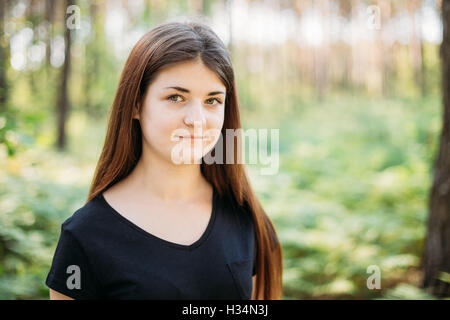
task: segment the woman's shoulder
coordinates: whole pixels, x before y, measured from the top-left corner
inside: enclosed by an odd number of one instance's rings
[[[220,198],[220,207],[224,212],[226,217],[242,228],[247,229],[253,229],[254,225],[252,212],[249,207],[245,204],[239,204],[236,200],[229,197],[224,196]]]
[[[81,236],[86,235],[90,232],[97,232],[96,228],[100,225],[105,222],[105,208],[102,204],[101,199],[101,195],[97,195],[83,205],[77,208],[61,225],[62,230],[66,231],[70,233],[74,236]]]

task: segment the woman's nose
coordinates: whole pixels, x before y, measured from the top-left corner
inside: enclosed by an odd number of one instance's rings
[[[184,118],[184,121],[186,125],[188,125],[193,126],[195,122],[196,124],[204,126],[206,124],[206,120],[202,105],[198,102],[192,102],[187,108],[187,113]]]

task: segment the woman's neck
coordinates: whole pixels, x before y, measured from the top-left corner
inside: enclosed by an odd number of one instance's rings
[[[178,165],[174,163],[161,158],[156,155],[148,155],[143,153],[140,158],[135,168],[127,178],[127,183],[131,184],[136,192],[142,192],[149,196],[157,199],[163,202],[182,201],[187,201],[197,199],[208,190],[211,186],[204,177],[201,172],[200,164],[182,164]]]

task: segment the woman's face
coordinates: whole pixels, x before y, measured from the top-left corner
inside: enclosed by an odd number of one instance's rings
[[[148,87],[143,99],[143,103],[139,114],[135,113],[134,118],[139,119],[142,131],[143,149],[148,149],[162,157],[177,164],[182,163],[198,163],[201,158],[211,150],[219,139],[224,120],[224,112],[226,93],[225,87],[216,74],[205,66],[201,60],[197,60],[179,63],[161,70],[153,81]]]

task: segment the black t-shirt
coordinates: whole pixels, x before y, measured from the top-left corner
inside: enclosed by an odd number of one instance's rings
[[[48,287],[75,299],[250,299],[252,290],[252,275],[255,275],[256,239],[252,217],[249,212],[220,196],[213,187],[213,209],[207,228],[199,239],[191,245],[184,245],[170,242],[155,236],[142,229],[113,209],[101,194],[91,200],[62,223],[60,237],[56,248],[51,267],[45,282]]]

